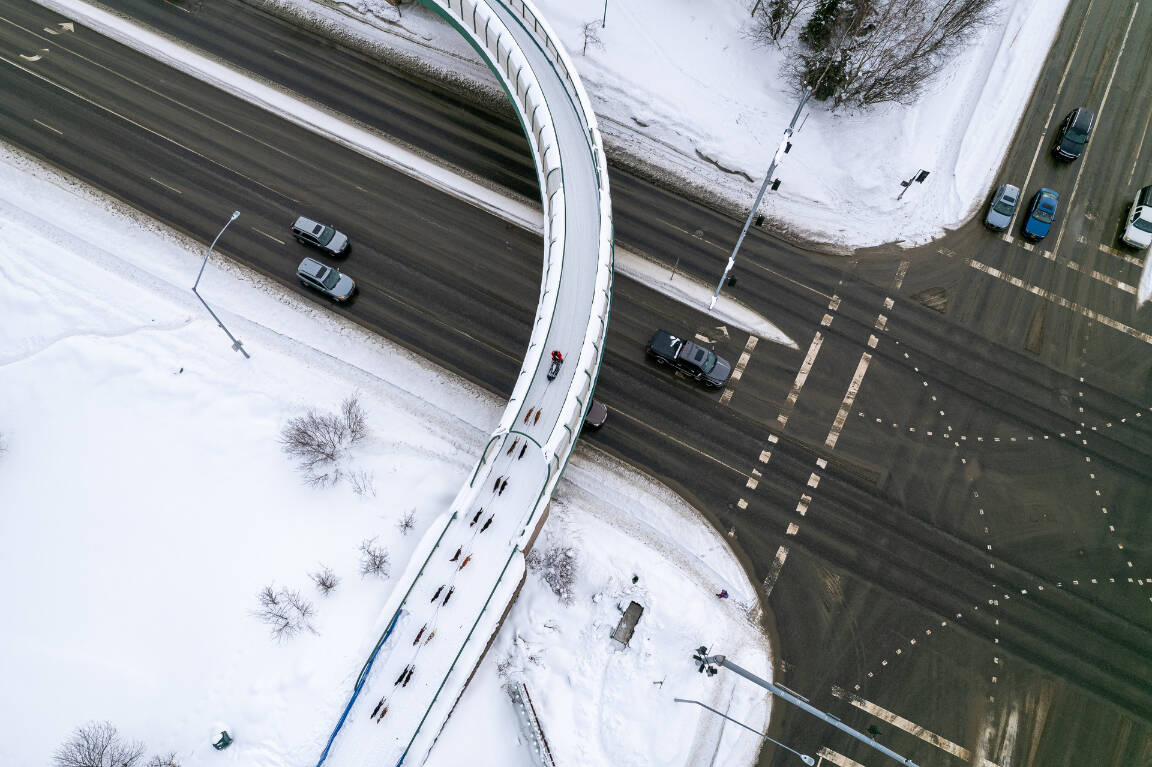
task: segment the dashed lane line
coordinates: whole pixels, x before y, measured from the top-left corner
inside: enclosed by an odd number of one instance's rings
[[[250,228],[257,233],[282,245],[286,244],[286,241],[281,240],[274,236],[255,227]]]
[[[62,131],[39,120],[34,118],[33,122],[41,126],[42,127],[54,132],[61,136],[64,135]]]
[[[823,343],[823,335],[818,330],[814,335],[806,355],[800,367],[793,385],[786,399],[785,407],[777,419],[782,428],[788,421]],[[829,325],[831,321],[831,315],[825,315]]]
[[[150,176],[149,179],[155,183],[171,191],[182,195],[182,191],[175,187],[169,185],[155,178]]]
[[[942,255],[960,258],[971,267],[991,276],[1004,281],[1052,303],[1080,314],[1085,317],[1151,345],[1152,345],[1152,334],[1146,333],[1042,288],[1025,282],[1018,278],[969,257],[960,256],[954,252],[946,249],[939,249]]]

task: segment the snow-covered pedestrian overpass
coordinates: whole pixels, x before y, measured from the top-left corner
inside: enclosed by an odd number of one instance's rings
[[[524,579],[524,557],[546,517],[550,497],[575,444],[599,373],[611,301],[612,271],[612,225],[606,163],[595,117],[569,56],[535,7],[525,0],[421,0],[467,38],[498,78],[518,113],[534,157],[544,210],[544,253],[539,301],[524,362],[503,417],[453,504],[422,541],[380,617],[377,634],[366,640],[367,659],[318,762],[332,767],[421,763],[426,758]],[[546,380],[552,350],[562,351],[565,361],[555,381]]]

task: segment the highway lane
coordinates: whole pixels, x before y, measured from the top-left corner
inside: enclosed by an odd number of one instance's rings
[[[620,279],[600,394],[615,408],[610,427],[588,439],[654,472],[703,507],[738,544],[752,572],[763,579],[779,544],[788,541],[794,552],[771,600],[788,665],[788,683],[814,696],[862,673],[878,640],[964,602],[922,587],[936,556],[920,561],[911,553],[922,544],[902,542],[869,516],[889,508],[922,515],[935,501],[913,495],[904,505],[878,481],[899,476],[906,454],[884,455],[869,438],[854,444],[851,424],[835,453],[819,448],[887,291],[880,286],[892,272],[866,263],[844,270],[825,258],[785,253],[777,244],[754,237],[748,252],[776,274],[796,278],[742,277],[740,286],[798,339],[800,351],[760,346],[726,408],[694,385],[668,377],[643,359],[642,348],[654,323],[672,323],[719,339],[719,350],[735,360],[746,339],[735,332],[726,340],[705,317]],[[354,156],[166,73],[158,77],[180,95],[180,105],[126,91],[121,79],[68,69],[67,74],[108,99],[130,99],[119,110],[174,126],[183,149],[138,129],[101,127],[88,147],[76,149],[66,119],[85,130],[108,113],[71,103],[57,92],[34,92],[4,117],[4,135],[193,235],[208,239],[239,194],[264,232],[280,233],[298,205],[322,211],[355,237],[348,270],[365,284],[365,294],[345,313],[497,392],[511,389],[538,284],[540,242]],[[977,715],[955,711],[957,700],[982,699],[987,691],[971,682],[973,663],[989,663],[994,637],[978,623],[944,662],[934,657],[931,678],[947,679],[951,691],[943,703],[918,681],[919,666],[882,688],[876,699],[899,696],[893,710],[931,711],[930,727],[959,732]],[[938,364],[954,348],[971,348],[972,336],[908,300],[896,304],[892,322],[913,352]],[[1041,423],[1051,409],[1046,368],[1020,360],[1015,372],[1038,379],[1018,402],[1000,402],[1010,387],[988,391],[970,382],[971,409],[986,410],[988,401]],[[811,336],[837,290],[845,294],[787,431],[774,423]],[[281,246],[249,228],[226,251],[290,285],[291,267],[307,251]],[[685,247],[658,227],[635,237],[648,251],[680,254],[701,265],[715,259],[716,245],[687,234]],[[791,537],[784,532],[816,460],[831,461],[812,512],[815,523]],[[868,567],[863,553],[884,553],[823,528],[823,516],[848,519],[859,541],[885,540],[909,561],[882,559],[893,572]],[[1033,673],[1030,664],[1059,669],[1065,650],[1016,641],[1002,658],[1022,657],[1021,678]],[[929,452],[908,471],[946,477],[939,495],[947,499],[965,479],[949,475],[953,457]],[[940,528],[924,548],[935,553],[956,547],[953,499],[930,520]],[[687,202],[670,209],[686,219],[706,222],[710,234],[740,225]],[[134,74],[153,68],[124,52],[77,35],[85,43]],[[966,361],[974,379],[1000,368],[995,345],[989,344]],[[885,381],[903,399],[923,387],[906,367]],[[994,593],[986,579],[958,568],[961,595]],[[829,581],[828,572],[840,583],[840,600],[807,600],[807,589]],[[736,493],[758,469],[765,472],[751,506],[741,510]],[[171,193],[136,171],[141,167],[168,169],[161,179],[182,189]],[[1052,625],[1076,637],[1086,631],[1072,613]],[[862,388],[860,407],[888,406],[889,397],[871,398],[872,378]],[[26,118],[37,113],[71,138],[64,142]],[[24,32],[6,39],[14,51],[43,41]],[[227,117],[227,125],[194,116],[183,104]],[[853,487],[866,478],[865,496],[836,492],[841,482]],[[1034,626],[1039,608],[1023,607],[1019,624]],[[832,638],[851,626],[853,652]],[[886,337],[873,353],[898,360]],[[219,155],[245,171],[203,162]],[[458,253],[456,237],[468,231],[468,253]],[[506,290],[492,291],[492,274],[507,278]],[[771,473],[756,457],[772,446]],[[862,605],[883,618],[867,628]],[[951,371],[937,373],[932,384],[951,384]],[[960,541],[961,551],[971,557],[977,541]],[[232,124],[260,140],[239,140]],[[827,621],[827,642],[812,641]],[[1099,691],[1101,678],[1077,682]],[[1010,411],[1002,419],[1016,425],[1022,417]],[[391,211],[380,228],[380,210]]]

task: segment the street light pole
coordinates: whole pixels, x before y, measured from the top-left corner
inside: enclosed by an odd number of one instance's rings
[[[791,146],[789,140],[793,134],[796,123],[813,89],[809,88],[804,91],[800,102],[773,158],[761,187],[730,257],[715,290],[708,307],[710,312],[714,307],[725,280],[734,265],[737,253],[758,210],[761,201],[773,179],[773,175],[784,154],[788,152]]]
[[[811,767],[815,764],[815,760],[809,755],[802,754],[794,749],[739,721],[699,701],[686,699],[674,698],[674,702],[689,703],[694,703],[750,731],[759,735],[764,739],[799,756],[803,762]]]
[[[906,767],[919,767],[912,760],[899,754],[879,743],[873,738],[869,738],[858,731],[844,724],[839,718],[824,712],[795,695],[782,688],[755,675],[727,659],[724,655],[705,656],[704,648],[700,648],[699,654],[693,657],[698,660],[701,669],[714,664],[728,669],[809,713],[820,718],[834,727],[897,761]]]
[[[198,292],[197,287],[204,271],[208,259],[216,243],[231,223],[239,217],[240,211],[234,211],[231,216],[214,239],[205,255],[202,265],[192,289],[194,293],[209,313],[232,342],[233,350],[240,351],[247,360],[250,356],[243,347],[242,342],[235,338],[213,311]]]
[[[604,6],[602,18],[602,28],[604,28],[606,24],[606,15],[608,4],[608,0],[604,0]]]

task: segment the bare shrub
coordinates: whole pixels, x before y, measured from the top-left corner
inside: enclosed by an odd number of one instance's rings
[[[309,576],[317,588],[323,596],[327,596],[336,588],[340,581],[339,577],[328,567],[322,566],[320,570],[314,573]]]
[[[364,470],[356,470],[349,472],[348,476],[353,490],[357,495],[362,497],[367,496],[376,497],[376,491],[374,479],[374,473]]]
[[[315,612],[311,602],[303,598],[299,592],[283,588],[275,589],[271,586],[267,586],[256,595],[260,606],[255,615],[268,626],[274,639],[281,641],[293,638],[302,631],[316,632],[312,622]]]
[[[573,595],[572,589],[578,570],[578,563],[575,550],[561,546],[552,546],[546,549],[533,549],[529,554],[526,561],[529,568],[540,576],[562,603],[567,605],[572,603]]]
[[[586,56],[589,46],[598,49],[603,49],[604,45],[599,36],[599,28],[595,19],[583,25],[582,29],[584,42],[582,54]]]
[[[180,767],[180,765],[176,760],[176,753],[171,751],[166,754],[160,755],[155,755],[147,762],[146,767]]]
[[[306,484],[316,487],[322,487],[337,484],[347,471],[340,467],[350,448],[363,440],[368,434],[365,412],[358,399],[358,395],[354,394],[343,401],[339,415],[308,410],[305,415],[289,419],[281,432],[280,441],[283,451],[295,458]],[[374,486],[369,482],[363,489],[371,488],[374,495]],[[361,478],[371,479],[370,475],[362,473]]]
[[[414,516],[414,511],[409,511],[401,517],[397,523],[397,526],[402,535],[406,535],[414,529],[415,521]]]
[[[141,742],[123,740],[114,726],[109,721],[89,723],[76,729],[67,741],[57,748],[53,758],[56,767],[134,767],[144,755],[145,747]]]
[[[382,547],[375,545],[376,537],[362,541],[359,548],[361,554],[360,565],[361,576],[372,576],[387,578],[390,574],[390,562],[388,552]]]

